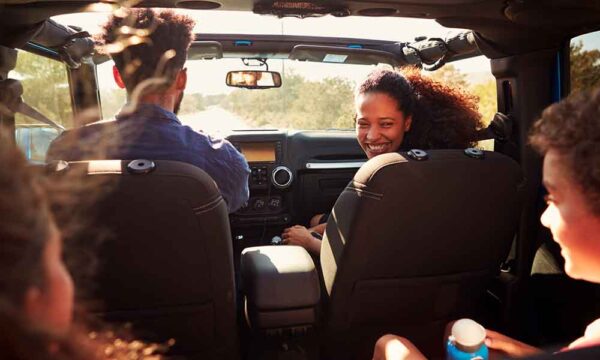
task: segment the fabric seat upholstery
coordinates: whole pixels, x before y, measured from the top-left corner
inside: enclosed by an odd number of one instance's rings
[[[461,150],[428,151],[428,160],[416,161],[404,154],[394,153],[377,156],[364,164],[337,201],[327,225],[321,251],[321,268],[326,292],[325,355],[331,358],[368,358],[378,337],[387,333],[394,333],[411,339],[430,356],[441,355],[443,330],[447,322],[464,316],[477,317],[488,282],[498,273],[501,262],[505,260],[516,232],[520,212],[521,172],[516,162],[498,153],[486,152],[483,159],[470,158]]]
[[[201,359],[230,359],[238,356],[235,293],[231,235],[226,205],[214,181],[203,170],[188,164],[172,161],[155,161],[155,169],[149,173],[134,174],[127,170],[128,161],[113,160],[70,162],[70,168],[87,167],[87,180],[94,181],[100,180],[111,189],[98,203],[95,225],[98,229],[110,231],[109,239],[102,244],[99,253],[100,262],[97,295],[103,302],[102,314],[109,320],[132,322],[135,333],[148,340],[165,342],[172,337],[177,341],[171,352]]]

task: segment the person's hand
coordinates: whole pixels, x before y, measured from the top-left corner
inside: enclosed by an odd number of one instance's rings
[[[284,230],[282,236],[284,245],[296,245],[300,246],[304,248],[308,251],[315,254],[320,254],[321,241],[313,236],[307,228],[299,225],[295,225]]]
[[[319,224],[315,226],[308,229],[311,232],[315,232],[321,235],[324,235],[325,230],[326,226],[326,223],[322,223],[324,224]]]
[[[582,347],[589,346],[592,344],[596,344],[600,336],[600,318],[588,325],[583,336],[577,339],[568,345],[568,349],[576,349]]]
[[[409,340],[395,335],[388,334],[383,336],[376,341],[372,360],[398,360],[402,359],[407,360],[425,360],[426,358]]]
[[[542,350],[519,341],[494,331],[486,329],[486,334],[485,345],[491,350],[499,351],[510,357],[526,357],[542,353]]]
[[[313,228],[318,225],[320,224],[322,217],[326,214],[316,214],[318,215],[314,215],[309,222],[310,227]]]

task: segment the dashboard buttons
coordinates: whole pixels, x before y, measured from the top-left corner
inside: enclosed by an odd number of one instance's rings
[[[281,199],[277,197],[275,197],[269,199],[268,204],[269,209],[274,210],[276,210],[280,208],[281,206]]]
[[[257,199],[256,199],[253,204],[253,209],[259,211],[265,208],[266,203],[264,202],[266,201],[261,198]]]
[[[290,169],[284,166],[278,166],[273,170],[272,175],[272,181],[274,186],[278,188],[283,189],[288,187],[292,184],[293,177],[292,173]]]
[[[268,183],[267,166],[251,166],[251,170],[250,181],[251,185],[260,186],[266,186]]]

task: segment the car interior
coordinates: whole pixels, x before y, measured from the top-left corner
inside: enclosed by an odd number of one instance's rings
[[[597,2],[557,0],[473,0],[381,1],[163,0],[124,2],[33,0],[0,0],[0,100],[0,124],[12,132],[34,167],[54,166],[50,176],[83,168],[90,182],[100,178],[113,184],[106,196],[98,200],[93,215],[94,223],[110,230],[112,236],[98,251],[100,264],[91,312],[114,324],[131,323],[135,335],[145,340],[161,342],[176,339],[168,354],[196,359],[370,359],[376,339],[388,332],[413,340],[428,358],[444,358],[442,339],[447,322],[465,316],[520,340],[543,348],[558,349],[580,335],[600,311],[600,287],[565,276],[559,247],[538,220],[544,208],[541,159],[527,143],[528,130],[544,108],[574,91],[592,87],[600,81],[600,6]],[[456,31],[445,37],[427,35],[407,39],[401,31],[387,26],[385,38],[235,32],[196,32],[188,56],[190,79],[201,84],[211,70],[231,95],[223,100],[212,93],[199,100],[188,94],[182,106],[193,114],[194,106],[210,109],[218,102],[230,111],[255,115],[255,121],[248,127],[215,128],[244,155],[250,167],[250,200],[240,209],[230,215],[217,186],[203,170],[184,163],[157,159],[88,159],[67,164],[45,164],[44,157],[51,140],[64,130],[112,117],[126,98],[108,98],[104,89],[112,63],[109,57],[94,50],[93,34],[75,25],[60,22],[60,15],[78,13],[109,14],[123,6],[170,8],[210,16],[213,12],[253,14],[259,19],[357,18],[377,28],[386,19],[423,19]],[[304,65],[307,79],[322,73],[367,73],[376,66],[395,68],[412,65],[433,76],[466,59],[483,58],[491,73],[494,106],[477,138],[489,144],[467,149],[414,149],[368,159],[355,138],[353,113],[316,105],[310,110],[343,119],[323,125],[306,111],[297,127],[287,127],[276,119],[290,104],[267,101],[273,93],[279,98],[301,98],[291,87]],[[320,256],[310,255],[304,248],[281,245],[281,232],[289,226],[308,223],[314,214],[329,213]],[[62,92],[67,100],[53,108],[31,99],[53,97],[48,87],[60,76],[63,82],[52,91]],[[324,81],[337,96],[351,85]],[[25,58],[33,71],[25,75],[18,71]]]

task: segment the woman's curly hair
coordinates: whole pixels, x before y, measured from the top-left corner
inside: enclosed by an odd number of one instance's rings
[[[475,145],[476,134],[483,126],[477,104],[478,98],[459,88],[444,84],[422,75],[419,69],[415,67],[404,67],[399,72],[380,68],[374,70],[358,88],[358,94],[363,94],[371,92],[379,92],[387,94],[397,101],[399,110],[406,116],[412,116],[411,130],[406,133],[401,149],[406,150],[414,148],[427,149],[467,148]]]
[[[600,88],[595,90],[575,93],[558,103],[552,105],[544,110],[541,117],[532,127],[530,138],[530,142],[539,153],[544,155],[551,149],[564,156],[564,166],[574,182],[579,185],[584,194],[588,205],[594,214],[600,215]]]

